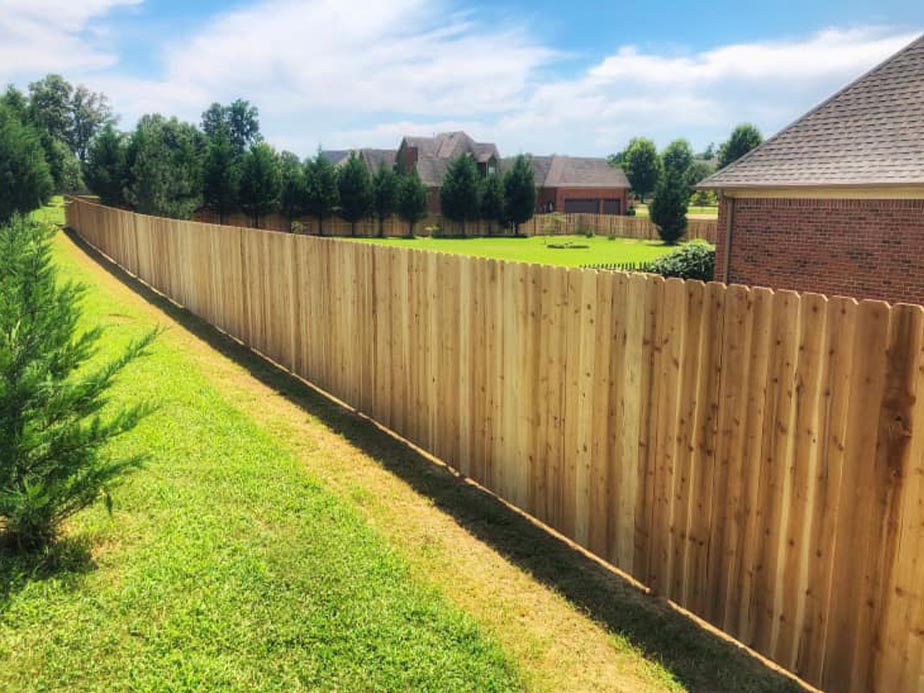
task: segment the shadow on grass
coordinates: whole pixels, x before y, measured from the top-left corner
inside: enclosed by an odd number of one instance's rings
[[[67,587],[77,586],[83,576],[96,568],[92,555],[92,541],[87,537],[60,537],[53,545],[42,549],[23,551],[7,543],[0,536],[0,615],[4,614],[15,595],[33,583],[53,579],[62,583]]]
[[[210,346],[244,367],[256,378],[341,435],[427,498],[480,540],[502,553],[506,558],[554,590],[615,635],[626,638],[651,659],[661,663],[690,692],[750,693],[806,690],[790,679],[766,666],[743,649],[707,631],[662,601],[646,594],[632,584],[518,514],[487,493],[465,482],[357,415],[337,405],[298,380],[182,308],[175,305],[116,266],[70,231],[65,233],[106,271]]]

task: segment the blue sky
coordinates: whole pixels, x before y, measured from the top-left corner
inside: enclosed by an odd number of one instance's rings
[[[769,135],[924,31],[924,4],[918,0],[810,0],[768,3],[663,1],[654,3],[557,1],[349,0],[0,0],[0,81],[22,85],[52,70],[108,94],[126,129],[144,112],[160,111],[195,121],[208,103],[246,97],[260,108],[265,136],[276,145],[306,155],[317,147],[396,146],[400,136],[463,128],[478,139],[496,141],[505,155],[520,152],[603,155],[621,148],[633,135],[650,135],[662,146],[675,137],[687,137],[697,149],[722,140],[737,122],[752,121]]]

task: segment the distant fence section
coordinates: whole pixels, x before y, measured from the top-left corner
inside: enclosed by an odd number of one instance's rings
[[[534,216],[530,221],[520,225],[520,234],[529,236],[542,235],[593,233],[597,235],[658,241],[657,227],[646,218],[613,215],[579,214],[546,214]],[[356,235],[363,237],[383,235],[387,237],[400,237],[408,234],[408,225],[396,217],[388,217],[381,226],[377,219],[365,219],[356,224]],[[463,224],[433,217],[422,221],[415,226],[415,235],[429,235],[435,226],[442,234],[459,235],[463,233]],[[700,239],[715,244],[717,221],[708,219],[689,219],[686,240]],[[466,223],[465,234],[474,236],[497,235],[510,235],[512,231],[497,224],[479,221]],[[353,230],[349,222],[336,217],[323,220],[323,235],[341,237],[351,235]],[[259,219],[259,228],[278,231],[288,231],[293,228],[293,222],[278,214],[271,214]],[[237,212],[225,216],[224,225],[255,228],[254,219],[244,214]],[[305,217],[294,220],[295,227],[304,232],[317,235],[321,229],[317,218]],[[214,224],[220,223],[218,215],[208,210],[201,210],[194,215],[194,220]]]
[[[68,226],[125,268],[206,320],[394,430],[613,564],[819,687],[836,692],[919,691],[924,667],[924,308],[674,279],[523,264],[142,216],[71,199],[67,207]]]

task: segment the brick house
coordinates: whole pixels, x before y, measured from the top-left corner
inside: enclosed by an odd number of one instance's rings
[[[629,183],[623,169],[610,165],[606,159],[600,158],[554,155],[530,157],[538,190],[536,213],[554,212],[617,215],[624,214],[628,207]],[[514,159],[505,159],[502,163],[502,169],[512,166]]]
[[[742,158],[702,182],[698,187],[718,190],[720,198],[715,278],[721,281],[901,302],[924,303],[924,36],[864,75]]]

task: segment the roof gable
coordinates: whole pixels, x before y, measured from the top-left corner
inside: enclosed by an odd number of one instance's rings
[[[734,187],[778,187],[876,185],[903,185],[924,183],[924,35],[893,56],[856,80],[744,157],[706,179],[698,187],[711,188]]]

